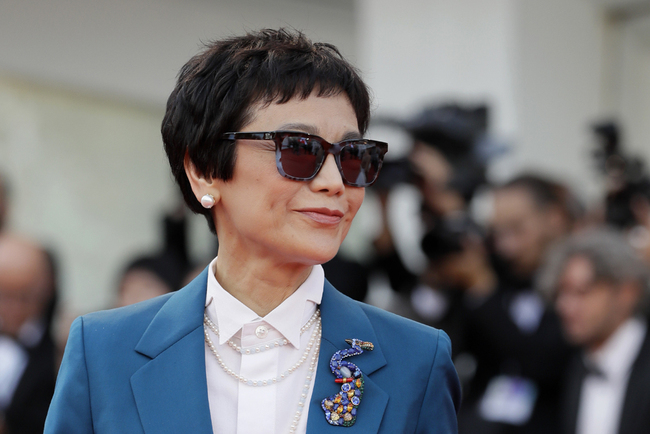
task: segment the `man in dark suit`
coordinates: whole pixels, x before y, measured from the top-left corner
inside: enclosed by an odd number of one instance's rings
[[[580,347],[580,352],[569,367],[562,409],[562,423],[565,434],[638,434],[650,432],[650,335],[647,331],[647,320],[642,311],[647,297],[648,272],[647,267],[622,235],[614,230],[598,229],[581,233],[570,238],[553,252],[542,275],[541,285],[553,298],[567,338]]]
[[[37,246],[23,239],[5,232],[0,235],[0,358],[2,362],[0,366],[0,430],[3,434],[15,434],[42,433],[45,419],[55,384],[55,346],[49,332],[48,310],[53,294],[51,262],[45,252]]]

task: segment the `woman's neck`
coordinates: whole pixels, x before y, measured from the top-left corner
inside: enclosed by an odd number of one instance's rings
[[[305,282],[311,272],[312,266],[301,264],[278,264],[271,259],[253,259],[239,260],[230,255],[220,253],[216,261],[215,276],[220,285],[229,293],[261,317],[265,316],[279,305],[298,289],[301,284]]]

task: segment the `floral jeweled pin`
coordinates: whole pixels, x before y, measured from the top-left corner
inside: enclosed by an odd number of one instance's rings
[[[340,350],[334,353],[330,361],[330,368],[332,372],[336,377],[335,382],[341,384],[341,390],[336,394],[322,400],[321,405],[324,411],[327,422],[332,425],[349,427],[356,423],[357,411],[363,395],[364,385],[363,372],[354,364],[343,359],[360,354],[365,350],[373,350],[374,346],[371,342],[367,342],[356,339],[346,339],[346,341],[352,348]]]

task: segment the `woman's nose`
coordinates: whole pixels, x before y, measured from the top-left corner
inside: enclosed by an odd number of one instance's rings
[[[311,179],[310,186],[314,191],[322,191],[332,195],[339,194],[344,190],[344,184],[340,173],[333,155],[328,154],[320,170],[314,179]]]

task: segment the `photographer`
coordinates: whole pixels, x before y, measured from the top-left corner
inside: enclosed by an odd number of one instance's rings
[[[412,305],[423,320],[435,323],[449,332],[454,338],[455,354],[462,352],[465,345],[465,322],[464,305],[469,299],[471,304],[490,295],[496,288],[496,277],[491,269],[484,243],[484,231],[472,219],[469,207],[476,191],[486,182],[484,160],[478,155],[477,145],[486,135],[488,110],[486,106],[466,107],[455,104],[446,104],[426,108],[404,123],[413,139],[413,147],[409,157],[412,180],[422,195],[421,216],[425,232],[420,245],[428,260],[424,273],[419,276],[419,284],[411,294]],[[432,304],[425,301],[439,299],[446,309],[426,310]]]
[[[490,245],[498,283],[494,292],[479,305],[467,307],[466,342],[468,351],[475,357],[477,365],[476,374],[467,388],[462,413],[459,417],[460,432],[529,433],[557,432],[557,407],[563,372],[569,356],[569,349],[562,336],[558,319],[552,309],[546,308],[540,296],[534,291],[532,282],[548,248],[571,230],[575,219],[574,201],[566,188],[550,180],[535,175],[521,175],[493,189],[493,215],[490,227]]]
[[[548,433],[557,430],[557,403],[562,375],[569,351],[562,337],[557,318],[532,291],[531,280],[548,246],[571,229],[575,212],[571,196],[565,188],[549,189],[552,202],[561,206],[547,207],[545,198],[530,187],[526,176],[494,189],[495,217],[490,235],[473,220],[470,210],[476,191],[486,185],[484,150],[488,120],[488,109],[447,104],[427,108],[404,124],[415,141],[410,155],[411,179],[422,194],[422,220],[425,230],[421,247],[427,257],[427,267],[410,293],[412,305],[421,320],[442,328],[451,335],[454,343],[454,360],[464,387],[464,403],[459,416],[459,433]],[[511,235],[510,222],[503,223],[502,215],[513,216],[518,212],[513,206],[518,207],[522,214],[538,217],[539,226],[520,225],[521,240],[531,240],[537,246],[529,261],[521,250],[510,256],[511,237],[503,244],[502,234]],[[540,184],[552,186],[560,185],[542,180]],[[519,260],[527,263],[520,268]]]
[[[467,108],[452,104],[426,108],[412,118],[402,122],[384,119],[379,126],[402,133],[402,142],[408,143],[404,158],[385,162],[382,177],[372,188],[380,203],[383,225],[374,243],[375,255],[372,268],[386,274],[391,287],[397,292],[397,298],[389,308],[419,321],[442,328],[452,335],[455,352],[463,347],[462,318],[460,307],[465,293],[474,293],[478,296],[485,296],[494,289],[495,281],[483,244],[483,230],[469,217],[468,206],[475,192],[485,181],[485,166],[475,152],[476,144],[484,136],[488,110],[484,107]],[[393,199],[406,193],[402,188],[406,184],[416,187],[419,199],[417,205],[422,231],[416,242],[421,244],[425,264],[409,263],[403,248],[399,253],[389,223],[389,208],[394,204]]]

